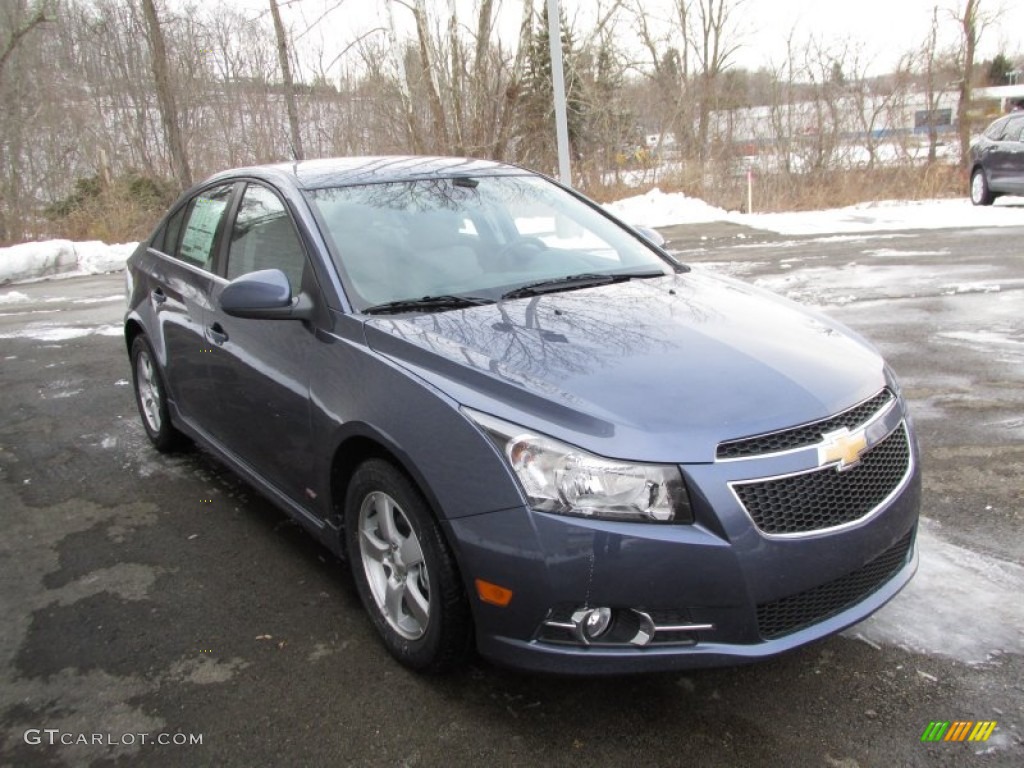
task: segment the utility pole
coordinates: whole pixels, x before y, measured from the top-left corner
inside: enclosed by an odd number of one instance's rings
[[[556,126],[557,149],[559,162],[559,179],[563,184],[571,186],[572,182],[570,164],[565,85],[561,39],[559,0],[547,0],[549,28],[549,38]]]

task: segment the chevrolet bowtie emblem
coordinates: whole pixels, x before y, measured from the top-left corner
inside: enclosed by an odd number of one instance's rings
[[[838,471],[844,471],[858,464],[862,454],[866,451],[868,446],[866,432],[862,429],[851,433],[848,428],[844,427],[838,430],[823,434],[823,441],[818,447],[818,455],[819,467],[838,462]]]

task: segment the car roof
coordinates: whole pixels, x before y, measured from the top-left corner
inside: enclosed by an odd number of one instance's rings
[[[206,183],[241,177],[259,178],[275,183],[287,183],[302,189],[314,189],[361,184],[469,176],[521,175],[532,173],[517,166],[492,161],[467,158],[431,156],[374,156],[319,159],[314,160],[237,168],[221,172],[209,178]]]

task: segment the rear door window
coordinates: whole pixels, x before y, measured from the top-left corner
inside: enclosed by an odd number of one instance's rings
[[[205,270],[212,271],[215,244],[224,219],[224,215],[230,199],[233,185],[227,184],[207,189],[190,202],[186,216],[186,223],[180,239],[177,256],[181,260]]]

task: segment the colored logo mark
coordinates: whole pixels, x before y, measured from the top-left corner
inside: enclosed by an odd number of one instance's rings
[[[848,428],[844,427],[835,431],[823,434],[823,442],[818,448],[818,458],[820,466],[839,461],[838,467],[839,471],[844,471],[858,464],[862,454],[868,449],[867,436],[863,429],[851,433]]]
[[[967,741],[978,742],[983,742],[988,740],[997,725],[997,721],[932,721],[925,729],[921,737],[922,742],[954,741],[959,742]]]

